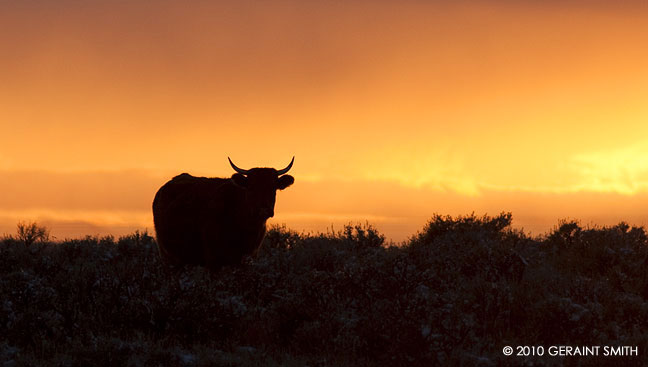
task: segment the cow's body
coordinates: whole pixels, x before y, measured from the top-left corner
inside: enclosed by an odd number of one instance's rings
[[[278,178],[277,171],[271,168],[257,168],[245,171],[245,177],[239,173],[230,178],[214,178],[196,177],[184,173],[173,178],[159,189],[153,202],[153,214],[157,240],[161,257],[168,263],[177,265],[184,264],[202,265],[212,269],[217,269],[223,265],[240,263],[244,256],[253,254],[258,250],[266,231],[266,220],[273,216],[274,203],[276,190],[285,188],[294,182],[293,177],[286,175]],[[281,180],[290,181],[286,186],[276,184]]]

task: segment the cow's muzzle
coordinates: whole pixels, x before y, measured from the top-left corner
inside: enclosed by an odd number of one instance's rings
[[[259,216],[263,219],[265,219],[270,218],[274,216],[274,212],[273,209],[263,208],[261,208],[259,214]]]

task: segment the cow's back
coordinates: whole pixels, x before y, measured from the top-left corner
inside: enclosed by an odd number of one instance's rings
[[[204,232],[206,227],[218,224],[218,217],[227,217],[227,212],[232,205],[228,201],[235,200],[236,189],[230,179],[197,177],[184,173],[175,177],[160,188],[156,194],[153,204],[154,223],[160,254],[166,262],[178,264],[203,264]]]

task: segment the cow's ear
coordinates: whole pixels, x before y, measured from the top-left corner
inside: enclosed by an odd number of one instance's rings
[[[247,177],[242,174],[238,173],[234,173],[231,178],[234,183],[239,186],[243,187],[247,187],[248,180]]]
[[[294,183],[294,179],[292,176],[288,175],[284,175],[280,177],[279,176],[277,187],[280,191],[288,187]]]

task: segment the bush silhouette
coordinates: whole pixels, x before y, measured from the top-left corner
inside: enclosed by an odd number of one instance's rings
[[[35,222],[25,223],[27,222],[19,222],[17,225],[17,236],[18,240],[22,241],[26,246],[29,246],[35,242],[45,242],[49,241],[49,231],[46,227],[39,225]]]
[[[472,215],[455,218],[435,215],[421,232],[400,246],[389,243],[370,225],[347,225],[341,232],[324,234],[300,234],[282,227],[270,228],[259,255],[242,266],[226,267],[215,273],[200,267],[169,268],[160,261],[154,239],[145,232],[115,239],[109,236],[44,243],[36,255],[18,240],[9,238],[0,241],[0,359],[22,365],[205,365],[334,366],[387,365],[391,366],[576,364],[581,365],[617,365],[622,358],[625,365],[645,365],[648,361],[644,351],[648,346],[648,304],[647,239],[644,229],[622,223],[613,227],[583,228],[576,222],[563,222],[549,234],[535,238],[512,229],[510,212],[493,217]],[[534,356],[505,358],[500,350],[507,345],[637,345],[641,354],[636,357],[563,359]]]

